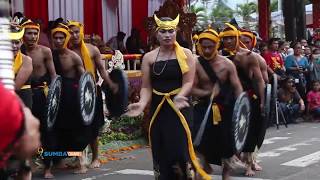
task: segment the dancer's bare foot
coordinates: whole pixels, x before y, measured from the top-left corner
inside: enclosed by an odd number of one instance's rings
[[[90,169],[96,168],[100,168],[101,164],[99,159],[94,159],[96,160],[93,160],[89,166]]]
[[[253,166],[252,164],[252,169],[255,171],[262,171],[262,167],[256,162],[254,162]]]
[[[255,175],[255,172],[252,170],[251,166],[248,166],[245,173],[245,176],[249,176],[250,177]]]
[[[82,165],[84,166],[82,166],[78,169],[74,171],[74,174],[83,174],[87,173],[88,169],[87,170],[86,166]]]
[[[44,174],[44,179],[53,179],[54,177],[55,176],[51,173],[51,169],[45,169]]]
[[[230,180],[230,177],[231,169],[225,166],[224,165],[222,172],[222,180]]]

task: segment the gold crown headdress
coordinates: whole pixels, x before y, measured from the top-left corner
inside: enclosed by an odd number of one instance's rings
[[[168,30],[171,29],[176,29],[179,23],[180,15],[178,14],[176,18],[174,20],[170,21],[161,21],[156,15],[155,13],[154,15],[154,19],[158,27],[157,26],[157,30],[162,29]]]
[[[23,36],[25,31],[25,28],[18,25],[12,24],[11,27],[11,32],[9,34],[9,38],[12,40],[18,40],[22,39]],[[15,30],[17,31],[13,31],[13,29]]]

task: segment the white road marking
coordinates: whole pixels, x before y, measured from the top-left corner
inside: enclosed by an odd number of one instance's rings
[[[314,164],[320,161],[320,151],[317,151],[317,152],[304,156],[300,158],[295,159],[291,161],[282,164],[280,164],[285,166],[302,167],[306,167],[312,164]]]
[[[265,139],[263,143],[264,145],[268,144],[272,144],[275,143],[276,140],[286,140],[290,138],[291,137],[273,137],[271,138]]]
[[[309,140],[300,142],[300,143],[293,144],[286,146],[275,149],[268,151],[264,152],[260,152],[258,155],[259,158],[268,157],[277,157],[288,152],[295,151],[297,150],[297,147],[302,146],[306,146],[313,145],[310,143],[315,142],[320,142],[320,139],[318,138],[312,138]]]
[[[129,169],[125,169],[123,170],[117,171],[115,172],[119,174],[130,175],[147,175],[154,176],[153,171],[149,170],[145,170]],[[232,180],[270,180],[268,179],[257,178],[241,177],[231,177]],[[211,175],[211,177],[215,180],[221,180],[221,176],[219,175]]]

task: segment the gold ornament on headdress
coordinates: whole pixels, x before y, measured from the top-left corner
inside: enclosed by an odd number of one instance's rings
[[[157,25],[158,26],[156,30],[163,29],[167,30],[172,29],[176,29],[179,23],[179,21],[180,17],[178,13],[177,17],[174,20],[170,21],[161,21],[156,15],[155,13],[154,15],[154,19]]]
[[[17,26],[15,27],[20,29],[19,30],[18,32],[10,32],[9,34],[9,38],[12,40],[18,40],[22,39],[23,35],[24,35],[25,29],[24,27]]]

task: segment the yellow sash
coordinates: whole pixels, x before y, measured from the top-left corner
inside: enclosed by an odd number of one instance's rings
[[[175,50],[177,59],[182,73],[183,74],[189,71],[189,67],[187,63],[187,57],[185,53],[184,52],[183,48],[179,45],[177,41],[173,44],[175,44]]]
[[[14,74],[17,74],[22,64],[22,54],[20,50],[19,50],[15,58],[13,65]]]
[[[91,73],[95,81],[96,79],[96,75],[95,66],[91,59],[91,57],[88,49],[85,44],[84,39],[84,26],[80,22],[74,21],[69,21],[68,26],[75,26],[79,28],[80,29],[79,34],[80,42],[81,40],[80,45],[81,57],[83,61],[86,72],[87,71]]]
[[[151,119],[151,120],[149,128],[149,135],[148,133],[149,139],[150,147],[152,146],[151,137],[151,128],[154,121],[162,106],[165,100],[166,100],[178,116],[183,127],[186,133],[188,144],[188,149],[190,157],[191,160],[197,172],[201,175],[203,179],[208,180],[212,178],[201,168],[194,151],[192,142],[191,133],[189,127],[185,118],[181,112],[176,108],[170,96],[178,94],[181,89],[180,88],[167,93],[165,93],[159,92],[153,89],[153,93],[157,94],[155,95],[163,96],[162,100],[161,101],[157,107]]]

